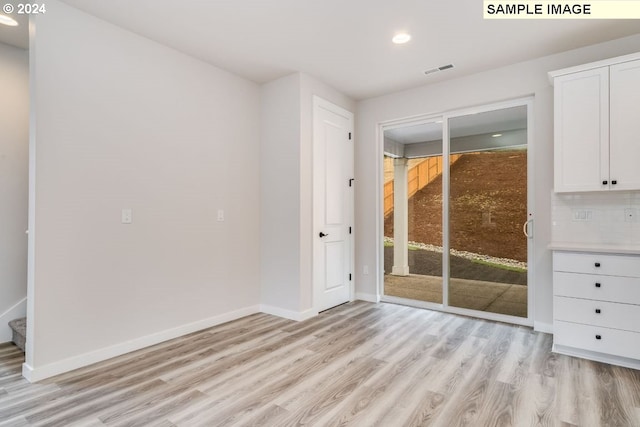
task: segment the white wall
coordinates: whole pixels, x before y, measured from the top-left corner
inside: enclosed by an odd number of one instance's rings
[[[27,237],[25,233],[27,226],[28,176],[28,128],[29,106],[29,72],[27,51],[0,43],[0,265],[0,342],[11,341],[11,334],[7,322],[21,316],[26,308],[24,301],[27,291]]]
[[[31,50],[36,95],[33,107],[35,136],[33,158],[35,162],[33,260],[29,286],[30,324],[26,376],[36,379],[259,310],[259,86],[52,0],[47,3],[47,15],[37,18],[35,49]],[[121,208],[133,208],[133,225],[120,224]],[[217,209],[224,209],[225,221],[216,221]]]
[[[380,221],[381,197],[379,169],[382,154],[376,134],[379,122],[422,114],[443,112],[469,106],[480,105],[534,94],[534,149],[529,151],[534,157],[536,175],[535,186],[535,243],[533,267],[535,271],[535,305],[534,320],[543,330],[552,323],[551,255],[547,247],[551,240],[550,202],[553,180],[553,92],[547,76],[548,71],[638,51],[640,50],[640,35],[521,63],[445,82],[425,86],[359,102],[356,119],[356,179],[359,184],[356,193],[356,222],[359,232],[356,238],[356,270],[357,290],[359,294],[378,296],[382,279]],[[369,267],[371,274],[362,275],[364,265]]]
[[[263,85],[261,89],[261,136],[260,159],[260,226],[261,266],[260,274],[261,286],[261,303],[265,305],[266,310],[274,313],[281,310],[293,318],[300,309],[300,267],[299,263],[300,249],[300,202],[299,198],[300,190],[300,108],[300,74],[293,74]]]
[[[261,283],[263,311],[298,320],[314,315],[312,282],[313,252],[313,209],[312,181],[313,163],[312,153],[313,121],[313,96],[317,95],[347,110],[355,111],[355,102],[341,93],[305,73],[295,73],[263,85],[261,95],[262,115],[261,168]]]

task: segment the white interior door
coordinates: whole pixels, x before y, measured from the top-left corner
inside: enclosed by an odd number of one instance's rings
[[[313,258],[314,290],[314,306],[319,312],[352,300],[353,254],[353,192],[355,184],[353,180],[353,114],[318,97],[314,97],[313,147],[314,211],[314,254]]]

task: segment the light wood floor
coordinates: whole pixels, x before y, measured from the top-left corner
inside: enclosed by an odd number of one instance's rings
[[[640,372],[550,353],[552,337],[526,328],[395,305],[357,302],[332,309],[309,321],[297,323],[260,313],[133,353],[36,384],[29,384],[19,376],[23,355],[11,344],[0,345],[0,426],[201,426],[285,426],[302,425],[325,426],[540,426],[640,426]]]

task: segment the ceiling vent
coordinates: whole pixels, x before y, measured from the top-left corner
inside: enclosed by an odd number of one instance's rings
[[[448,64],[435,68],[434,68],[424,71],[424,75],[425,73],[426,75],[453,68],[455,66],[452,64]]]

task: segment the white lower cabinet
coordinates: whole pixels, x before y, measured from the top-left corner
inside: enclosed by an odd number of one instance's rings
[[[634,359],[640,359],[640,333],[625,331],[621,330],[567,322],[558,321],[554,323],[554,345],[568,347],[569,349],[584,350],[600,353],[599,357],[591,357],[597,360],[604,361],[614,364],[627,365],[614,358],[609,359],[601,356],[617,356]],[[569,351],[565,353],[574,355],[575,353]],[[584,357],[590,357],[585,352]]]
[[[625,366],[640,368],[640,256],[554,251],[553,255],[554,305],[554,351]]]

